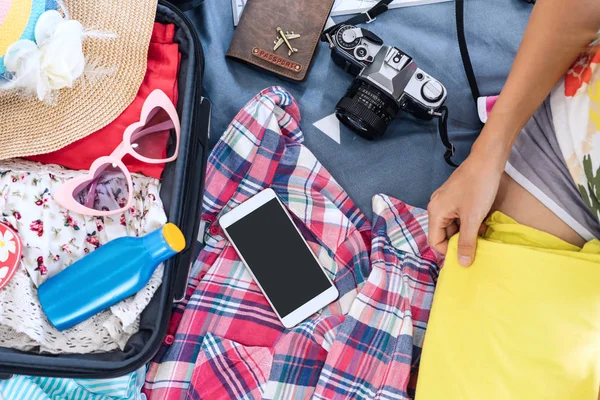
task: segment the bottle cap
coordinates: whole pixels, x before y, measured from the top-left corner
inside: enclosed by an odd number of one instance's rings
[[[179,228],[175,224],[171,223],[167,223],[162,227],[163,236],[168,245],[176,252],[179,253],[185,248],[186,244],[185,238],[183,234]]]

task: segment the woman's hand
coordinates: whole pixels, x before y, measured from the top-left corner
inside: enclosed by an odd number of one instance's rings
[[[595,36],[600,26],[600,8],[598,0],[539,0],[534,8],[510,74],[482,132],[473,147],[471,154],[442,187],[433,194],[428,208],[430,213],[429,238],[431,247],[442,253],[446,253],[449,237],[460,231],[458,254],[460,264],[466,266],[473,262],[477,236],[483,221],[489,212],[495,199],[506,162],[514,141],[521,130],[569,67]]]
[[[460,231],[458,246],[459,263],[466,267],[472,264],[475,254],[477,236],[483,232],[482,223],[488,214],[494,202],[498,189],[506,160],[503,155],[479,153],[474,150],[470,156],[465,160],[443,185],[432,196],[428,207],[429,215],[429,242],[431,247],[438,252],[446,254],[449,238]]]

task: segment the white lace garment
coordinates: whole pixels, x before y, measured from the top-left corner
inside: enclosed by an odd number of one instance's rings
[[[166,216],[159,195],[159,180],[132,173],[134,189],[132,206],[125,213],[103,218],[85,216],[71,212],[59,206],[52,198],[52,194],[65,180],[84,174],[84,171],[71,171],[55,165],[46,165],[23,160],[0,161],[0,221],[7,224],[17,231],[23,242],[23,256],[21,266],[7,286],[0,290],[0,346],[22,350],[55,353],[81,353],[104,352],[124,347],[128,339],[139,330],[139,317],[162,281],[163,267],[159,266],[146,287],[136,294],[105,311],[61,333],[48,322],[38,300],[37,287],[47,279],[107,242],[122,236],[140,236],[159,228],[166,223]],[[123,179],[116,178],[105,183],[97,191],[106,195],[105,202],[120,202],[126,186]],[[112,269],[118,265],[106,265]]]

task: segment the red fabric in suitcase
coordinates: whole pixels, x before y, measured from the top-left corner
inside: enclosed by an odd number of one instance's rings
[[[178,44],[174,43],[175,26],[171,24],[166,24],[155,23],[149,47],[147,71],[138,93],[132,104],[116,119],[108,125],[92,134],[57,151],[45,154],[28,157],[28,159],[48,164],[58,164],[74,170],[87,170],[98,157],[109,155],[122,142],[124,130],[131,124],[138,121],[144,100],[154,89],[162,89],[175,105],[177,101],[177,81],[180,57]],[[151,177],[160,178],[165,164],[148,164],[140,161],[130,156],[125,156],[123,160],[131,172],[138,172]],[[159,152],[166,153],[168,134],[166,131],[163,136],[158,138],[154,143]]]

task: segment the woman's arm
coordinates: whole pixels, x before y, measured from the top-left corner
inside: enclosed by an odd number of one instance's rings
[[[428,209],[430,214],[429,239],[431,247],[445,254],[449,237],[460,231],[458,254],[461,265],[468,266],[473,260],[478,232],[494,201],[505,165],[516,137],[559,80],[592,40],[600,28],[600,0],[538,0],[531,17],[507,81],[489,117],[488,121],[474,145],[468,158],[432,196]]]
[[[572,64],[594,38],[600,28],[600,0],[538,0],[534,8],[510,74],[486,125],[474,147],[476,153],[480,148],[482,152],[499,153],[496,157],[503,161],[502,168],[507,160],[514,141],[523,127]]]

